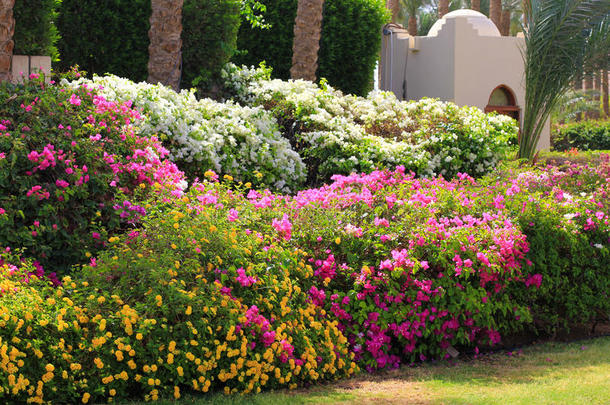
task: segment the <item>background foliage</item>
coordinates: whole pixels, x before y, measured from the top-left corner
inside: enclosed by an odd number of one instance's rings
[[[150,0],[106,0],[102,8],[97,0],[63,0],[59,11],[58,26],[61,38],[58,44],[61,62],[55,68],[63,72],[76,64],[88,72],[101,74],[109,72],[138,81],[145,80],[147,76],[149,19],[151,11]]]
[[[58,58],[58,52],[56,46],[59,36],[55,23],[57,16],[57,10],[61,3],[61,0],[20,0],[15,2],[13,13],[16,22],[14,36],[14,54],[23,55],[50,55],[54,61]]]
[[[185,0],[183,10],[183,31],[182,35],[183,45],[182,54],[183,62],[181,87],[188,88],[194,85],[199,87],[206,92],[214,82],[218,82],[221,69],[229,60],[236,48],[237,34],[240,23],[240,0],[221,0],[215,1]]]
[[[327,79],[330,84],[346,93],[364,95],[372,89],[373,73],[380,46],[380,27],[390,19],[384,2],[379,0],[327,0],[324,5],[322,36],[320,45],[318,77]],[[264,59],[273,70],[275,77],[288,80],[292,59],[293,27],[297,4],[297,0],[264,1],[267,8],[264,18],[272,27],[267,30],[254,29],[246,25],[241,26],[238,38],[238,48],[244,51],[233,59],[238,64],[257,65]]]
[[[610,149],[610,120],[600,120],[598,121],[582,121],[558,126],[554,131],[551,139],[552,145],[555,150],[564,151],[574,148],[581,150],[606,150]]]

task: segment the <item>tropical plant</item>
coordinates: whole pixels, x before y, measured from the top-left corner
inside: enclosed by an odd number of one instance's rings
[[[492,20],[499,30],[501,29],[502,23],[501,25],[502,13],[502,0],[490,0],[489,14],[489,18]]]
[[[439,0],[438,10],[439,14],[439,18],[441,18],[446,14],[449,12],[449,0]]]
[[[610,23],[610,3],[606,0],[532,0],[527,2],[525,13],[525,46],[523,53],[525,64],[525,75],[526,97],[523,126],[518,155],[519,158],[533,159],[542,130],[554,107],[560,98],[570,87],[571,83],[582,69],[583,65],[597,55],[600,49],[600,44],[607,41]]]
[[[322,15],[324,0],[299,0],[298,3],[294,27],[293,55],[292,62],[292,66],[290,71],[292,79],[303,79],[315,82],[318,63],[318,54],[322,25]]]
[[[419,11],[423,4],[423,0],[402,0],[402,5],[408,15],[408,25],[407,23],[409,35],[415,36],[418,34],[417,19],[418,10]]]

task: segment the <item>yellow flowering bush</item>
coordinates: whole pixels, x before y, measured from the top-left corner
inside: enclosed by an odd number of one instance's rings
[[[357,370],[346,338],[339,329],[337,321],[325,316],[324,309],[312,302],[303,286],[314,274],[302,251],[267,244],[270,237],[256,233],[237,232],[237,222],[212,204],[196,206],[186,196],[176,202],[173,210],[151,210],[144,228],[127,234],[120,240],[113,238],[110,249],[72,278],[65,277],[61,287],[55,288],[32,276],[27,283],[16,274],[11,280],[18,289],[0,298],[0,401],[39,403],[51,402],[92,403],[136,397],[151,400],[166,397],[178,398],[188,391],[258,392],[265,388],[293,387],[348,376]],[[28,273],[28,263],[22,263],[22,275]]]

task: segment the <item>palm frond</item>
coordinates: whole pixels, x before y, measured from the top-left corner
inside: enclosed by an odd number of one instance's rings
[[[523,52],[525,63],[526,101],[524,111],[524,121],[519,153],[519,157],[531,159],[535,152],[544,124],[560,97],[568,90],[573,79],[582,71],[584,64],[589,62],[599,51],[608,35],[608,25],[602,22],[607,20],[610,9],[610,2],[606,0],[529,0],[526,12],[526,22],[524,27],[525,45]]]

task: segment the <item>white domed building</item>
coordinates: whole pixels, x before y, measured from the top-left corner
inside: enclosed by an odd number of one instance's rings
[[[395,25],[386,26],[384,30],[380,68],[380,89],[393,91],[399,99],[414,100],[430,97],[453,102],[461,106],[475,106],[487,112],[496,111],[513,117],[522,123],[522,110],[525,102],[524,65],[521,52],[525,44],[522,37],[502,36],[494,23],[484,14],[472,10],[462,9],[447,14],[433,25],[425,37],[410,37],[406,30]],[[549,125],[548,121],[538,143],[538,149],[550,148]]]

